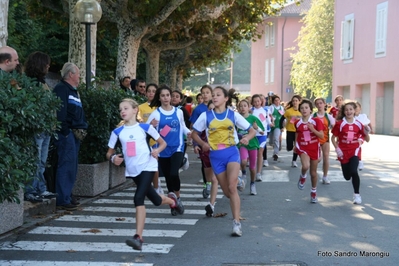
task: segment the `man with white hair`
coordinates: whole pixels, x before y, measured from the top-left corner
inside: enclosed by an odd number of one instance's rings
[[[4,47],[0,47],[0,75],[2,71],[7,72],[11,72],[16,69],[16,68],[19,63],[19,59],[16,50],[8,46],[2,46]]]
[[[57,208],[70,211],[77,209],[77,205],[72,202],[71,194],[76,180],[78,164],[78,155],[81,141],[86,134],[86,130],[88,126],[77,89],[80,79],[80,72],[78,67],[74,63],[66,62],[61,71],[62,80],[56,85],[53,91],[61,100],[61,109],[57,111],[57,118],[61,123],[61,129],[57,131],[58,137],[55,143],[57,148],[58,160],[58,164],[56,176]]]

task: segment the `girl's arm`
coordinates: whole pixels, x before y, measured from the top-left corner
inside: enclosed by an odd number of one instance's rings
[[[158,145],[158,147],[153,149],[152,148],[151,154],[153,157],[157,159],[160,152],[161,152],[166,148],[167,144],[161,136],[156,140],[156,141]]]
[[[194,141],[200,146],[202,151],[205,152],[210,150],[210,148],[209,144],[201,139],[199,135],[201,133],[197,132],[199,131],[193,130],[191,136],[191,137],[193,140]]]
[[[124,159],[123,158],[122,154],[117,154],[115,153],[115,149],[109,148],[107,153],[106,154],[106,158],[112,162],[110,163],[112,163],[118,166],[122,163]]]
[[[250,127],[248,131],[248,134],[245,135],[241,138],[240,143],[244,145],[248,145],[249,141],[254,137],[255,137],[256,133],[255,129],[252,127]]]
[[[321,139],[324,138],[324,134],[323,130],[317,130],[312,123],[309,123],[308,126],[309,130],[319,138]]]

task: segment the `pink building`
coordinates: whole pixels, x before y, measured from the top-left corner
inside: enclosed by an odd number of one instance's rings
[[[290,73],[292,65],[290,54],[292,51],[287,49],[297,46],[295,41],[302,26],[299,21],[303,17],[303,13],[309,10],[311,5],[311,0],[305,0],[298,6],[292,0],[280,11],[280,16],[272,17],[265,17],[263,24],[258,25],[258,32],[262,32],[262,38],[252,43],[251,52],[251,95],[260,93],[265,95],[271,91],[281,97],[282,101],[289,101],[294,93],[292,88],[289,84],[290,80]]]
[[[343,95],[345,99],[351,99],[358,100],[362,105],[362,112],[368,115],[377,134],[399,135],[399,52],[397,46],[399,42],[399,0],[369,0],[365,1],[351,0],[335,0],[335,20],[333,74],[333,82],[332,95],[334,100],[336,95]]]

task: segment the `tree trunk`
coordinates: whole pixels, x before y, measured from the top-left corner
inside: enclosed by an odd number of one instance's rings
[[[73,10],[78,0],[69,0],[69,13],[70,17],[69,24],[69,52],[68,61],[76,64],[80,71],[81,80],[84,82],[86,81],[86,29],[85,25],[80,23],[73,15]],[[96,67],[96,42],[97,24],[95,24],[90,26],[91,65],[91,70],[95,75]],[[91,73],[88,74],[91,75]]]
[[[146,51],[146,82],[149,83],[153,83],[158,84],[159,82],[159,67],[160,55],[161,51],[150,45],[151,46],[143,46]]]
[[[7,27],[8,21],[8,14],[9,0],[0,0],[0,47],[5,46],[6,46],[7,41],[8,37],[8,29],[7,31],[8,25]]]
[[[178,90],[181,91],[183,90],[183,82],[184,80],[183,75],[184,71],[183,69],[180,69],[178,70],[177,71],[176,89]]]
[[[132,29],[131,30],[131,25],[126,24],[124,25],[118,25],[119,35],[118,51],[117,62],[117,67],[116,71],[117,79],[119,79],[125,76],[129,76],[133,79],[137,78],[136,77],[137,58],[141,40],[142,37],[138,38],[131,33]]]

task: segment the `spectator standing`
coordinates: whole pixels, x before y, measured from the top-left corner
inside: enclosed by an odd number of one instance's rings
[[[58,164],[56,178],[56,191],[58,195],[56,204],[58,209],[62,209],[70,211],[77,209],[77,205],[71,204],[71,194],[76,180],[78,164],[78,155],[80,147],[80,143],[85,136],[88,125],[86,121],[84,112],[80,98],[77,90],[80,80],[80,72],[78,67],[74,63],[66,62],[61,71],[62,80],[55,86],[53,91],[61,99],[61,109],[57,111],[57,119],[61,124],[61,128],[57,132],[58,138],[55,142],[58,156]]]

